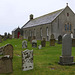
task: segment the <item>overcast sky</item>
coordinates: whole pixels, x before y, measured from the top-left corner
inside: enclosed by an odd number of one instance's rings
[[[9,33],[7,32],[11,33],[11,31],[19,26],[20,27],[22,27],[29,19],[29,15],[32,14],[34,15],[34,18],[44,15],[57,10],[61,9],[66,7],[66,3],[68,3],[69,6],[73,11],[75,14],[75,0],[0,0],[0,34],[2,34],[2,36],[5,32]]]

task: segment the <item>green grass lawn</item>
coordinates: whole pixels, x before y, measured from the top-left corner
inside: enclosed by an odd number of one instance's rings
[[[75,65],[69,66],[63,66],[58,64],[59,60],[60,55],[61,57],[62,45],[60,44],[55,44],[57,45],[53,47],[49,46],[49,42],[46,42],[46,47],[43,47],[43,48],[39,50],[38,48],[34,48],[30,47],[33,46],[29,43],[31,42],[28,42],[28,48],[27,49],[32,50],[33,49],[34,51],[34,61],[33,59],[34,63],[34,69],[32,70],[26,71],[22,71],[22,62],[21,51],[27,50],[26,49],[22,49],[22,41],[24,40],[16,39],[9,39],[5,41],[4,40],[1,44],[0,42],[0,47],[5,45],[9,43],[13,45],[14,48],[13,53],[13,73],[5,74],[0,74],[1,75],[75,75]],[[74,56],[74,63],[75,61],[75,47],[72,47],[72,56]],[[40,45],[40,43],[42,42],[38,41],[38,45]]]

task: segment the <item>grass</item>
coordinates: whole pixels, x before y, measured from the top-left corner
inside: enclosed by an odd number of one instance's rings
[[[69,66],[63,66],[58,64],[59,60],[59,58],[61,55],[62,45],[61,44],[57,44],[56,42],[56,45],[52,47],[49,46],[49,42],[46,42],[46,47],[43,47],[43,48],[39,50],[38,48],[33,48],[32,47],[29,41],[28,44],[28,48],[27,49],[32,50],[33,49],[34,51],[34,69],[32,70],[26,71],[22,71],[22,62],[21,51],[24,51],[25,49],[22,49],[22,41],[24,40],[16,39],[9,39],[5,41],[4,40],[1,44],[0,42],[0,47],[6,45],[8,43],[12,44],[14,48],[13,53],[13,73],[5,74],[0,74],[1,75],[75,75],[75,65]],[[72,47],[72,56],[74,56],[74,63],[75,61],[75,47]],[[40,43],[42,42],[38,41],[38,45],[40,45]]]

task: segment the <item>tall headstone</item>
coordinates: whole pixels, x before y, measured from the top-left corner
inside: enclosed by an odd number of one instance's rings
[[[2,50],[3,53],[1,54],[4,56],[0,56],[0,73],[9,73],[13,71],[12,61],[13,57],[13,46],[10,44],[8,44],[4,46]]]
[[[52,34],[50,40],[50,46],[55,46],[55,41],[54,34]]]
[[[42,47],[45,47],[46,45],[46,39],[44,37],[43,40],[41,42]]]
[[[58,44],[62,44],[62,36],[60,34],[58,37]]]
[[[71,56],[72,48],[72,42],[71,35],[69,34],[65,34],[62,39],[62,56],[60,56],[60,60],[59,64],[64,65],[69,65],[74,64],[73,60],[73,56]]]
[[[37,47],[37,40],[35,39],[33,40],[32,41],[32,47],[35,47],[33,48]]]
[[[75,47],[75,38],[72,38],[72,47]]]
[[[25,40],[23,41],[22,42],[22,48],[27,48],[27,41]]]
[[[0,43],[2,43],[2,37],[0,35]]]
[[[28,49],[24,51],[22,51],[22,70],[25,71],[33,69],[33,50],[28,50]]]
[[[75,28],[74,31],[73,38],[75,38]]]

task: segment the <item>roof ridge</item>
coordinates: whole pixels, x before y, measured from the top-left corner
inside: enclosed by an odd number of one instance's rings
[[[55,13],[64,9],[64,8],[57,10],[53,12],[40,16],[33,19],[31,20],[34,20],[45,16]]]

